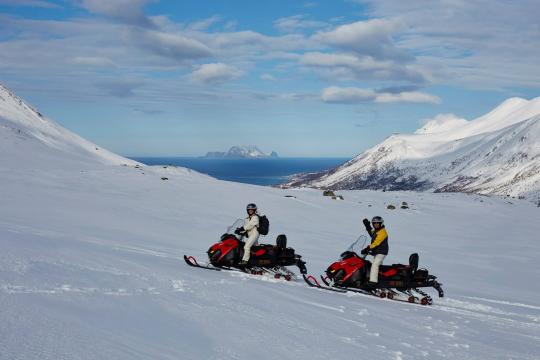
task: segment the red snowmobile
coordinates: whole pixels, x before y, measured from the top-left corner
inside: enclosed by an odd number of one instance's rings
[[[320,276],[325,285],[321,285],[313,276],[304,276],[305,281],[311,286],[317,287],[340,292],[358,292],[373,295],[384,298],[428,305],[432,303],[432,298],[419,288],[433,287],[438,293],[439,297],[443,297],[444,293],[440,283],[436,281],[436,277],[429,274],[428,270],[418,268],[419,255],[415,253],[411,254],[407,265],[401,264],[384,265],[380,266],[377,286],[373,287],[368,284],[371,262],[366,259],[366,255],[359,256],[355,250],[356,245],[363,240],[362,249],[368,237],[362,235],[340,256],[340,260],[331,264],[326,271],[326,276]]]
[[[228,228],[226,233],[221,236],[220,241],[211,246],[207,252],[209,259],[209,264],[199,264],[195,258],[191,256],[184,256],[186,263],[191,266],[214,270],[236,270],[261,275],[265,273],[271,274],[276,278],[282,277],[286,280],[290,280],[295,277],[294,273],[285,267],[289,266],[297,266],[303,275],[307,272],[305,264],[300,255],[296,254],[294,249],[287,247],[287,237],[283,234],[277,236],[276,245],[268,244],[252,245],[250,259],[246,266],[239,265],[244,253],[244,246],[243,235],[237,235],[232,232],[233,230],[243,226],[243,219],[238,219]]]

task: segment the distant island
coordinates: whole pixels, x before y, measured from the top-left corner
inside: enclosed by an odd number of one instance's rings
[[[262,152],[257,146],[253,145],[248,145],[244,146],[233,146],[226,152],[209,152],[202,158],[210,158],[214,159],[219,158],[228,158],[226,159],[235,158],[277,158],[278,154],[274,151],[269,154]]]

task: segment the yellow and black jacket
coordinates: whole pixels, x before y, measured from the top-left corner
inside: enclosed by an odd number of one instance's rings
[[[380,254],[387,255],[389,250],[388,241],[388,235],[384,225],[377,230],[371,228],[367,230],[371,237],[370,251],[373,255]]]

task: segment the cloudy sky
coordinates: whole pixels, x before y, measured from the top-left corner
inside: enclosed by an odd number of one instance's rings
[[[101,145],[124,155],[199,155],[211,150],[224,150],[235,144],[255,144],[267,151],[275,150],[283,156],[353,156],[395,132],[412,132],[427,119],[450,115],[471,119],[486,112],[508,97],[517,96],[529,98],[540,96],[540,1],[396,0],[322,0],[316,1],[268,0],[161,0],[0,0],[0,81],[62,125]]]

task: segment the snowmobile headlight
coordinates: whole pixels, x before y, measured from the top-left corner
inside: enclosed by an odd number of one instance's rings
[[[331,269],[330,272],[333,273],[337,270],[334,269]]]

